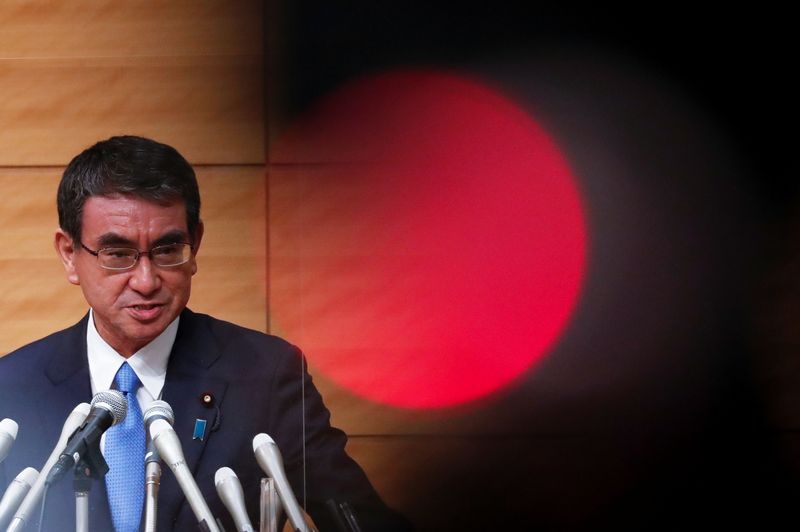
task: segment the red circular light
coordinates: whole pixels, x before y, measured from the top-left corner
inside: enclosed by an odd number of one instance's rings
[[[466,78],[425,71],[402,71],[361,78],[325,98],[274,147],[274,160],[302,163],[289,170],[274,169],[272,177],[272,315],[279,331],[303,347],[311,366],[342,386],[370,400],[405,408],[440,408],[475,400],[506,386],[547,354],[563,331],[578,300],[587,256],[587,229],[577,185],[557,145],[528,113],[494,90]]]

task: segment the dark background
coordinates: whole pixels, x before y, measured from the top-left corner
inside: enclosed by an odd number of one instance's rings
[[[272,139],[321,96],[351,78],[394,68],[419,67],[469,75],[499,89],[536,114],[568,154],[588,204],[592,256],[585,292],[569,333],[541,367],[491,403],[452,416],[473,420],[475,429],[443,446],[436,461],[417,464],[418,482],[401,488],[413,493],[413,503],[402,509],[421,529],[692,529],[736,525],[771,529],[791,520],[797,495],[795,441],[799,421],[797,353],[797,166],[794,154],[797,82],[789,79],[796,60],[790,50],[790,16],[763,8],[700,10],[696,5],[652,4],[634,9],[544,5],[523,9],[506,5],[288,1],[270,4],[266,10],[268,113]]]
[[[681,87],[735,139],[739,148],[749,153],[763,195],[771,200],[788,202],[796,187],[785,162],[790,152],[790,136],[784,134],[796,115],[796,81],[790,81],[791,55],[791,20],[779,12],[760,7],[743,10],[702,9],[694,5],[659,4],[639,7],[610,7],[556,6],[551,3],[524,8],[506,2],[493,6],[436,2],[407,2],[394,6],[363,1],[331,2],[302,0],[269,6],[267,12],[272,61],[281,98],[275,111],[295,113],[343,81],[360,74],[397,66],[420,65],[456,68],[499,59],[508,54],[532,53],[553,45],[581,46],[620,54],[653,69]]]

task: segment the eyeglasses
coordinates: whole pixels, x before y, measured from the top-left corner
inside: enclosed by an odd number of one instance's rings
[[[153,264],[160,267],[170,267],[182,265],[190,260],[192,252],[192,245],[188,243],[173,243],[154,247],[148,251],[142,251],[132,248],[110,247],[94,251],[84,245],[80,244],[86,251],[98,258],[98,263],[102,268],[110,270],[125,270],[133,268],[142,255],[148,255]]]

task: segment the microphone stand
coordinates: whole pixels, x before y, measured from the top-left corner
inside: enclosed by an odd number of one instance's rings
[[[81,462],[76,466],[74,479],[73,483],[75,496],[75,532],[88,532],[89,512],[89,497],[91,486],[91,478],[85,465]]]
[[[73,484],[75,496],[76,519],[75,526],[76,532],[89,532],[89,497],[92,481],[101,479],[108,472],[109,468],[100,450],[99,441],[94,444],[88,446],[86,451],[79,462],[75,465],[75,474]]]
[[[156,532],[157,512],[157,500],[162,470],[160,462],[160,457],[154,446],[147,454],[145,460],[146,467],[145,476],[145,532]]]

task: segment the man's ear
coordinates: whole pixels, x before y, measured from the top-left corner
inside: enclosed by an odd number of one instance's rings
[[[77,245],[73,238],[67,233],[61,229],[58,229],[55,234],[54,245],[57,253],[63,264],[69,282],[76,285],[80,285],[80,279],[75,264],[77,249]]]
[[[199,220],[193,236],[193,246],[191,264],[191,271],[193,276],[197,271],[196,255],[197,255],[202,239],[204,232],[204,225],[202,221],[203,220]]]

